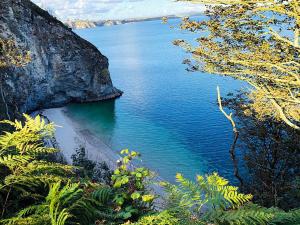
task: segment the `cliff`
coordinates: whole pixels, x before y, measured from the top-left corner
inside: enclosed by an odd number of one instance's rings
[[[76,29],[80,29],[93,28],[97,26],[97,24],[95,22],[86,20],[78,20],[70,21],[72,20],[68,20],[65,22],[65,26],[66,25],[71,28]]]
[[[0,69],[1,81],[0,109],[1,117],[4,117],[5,108],[8,108],[9,114],[12,118],[18,113],[28,112],[43,108],[57,107],[72,102],[84,102],[97,101],[117,97],[121,95],[120,91],[113,87],[108,68],[108,59],[100,53],[98,49],[91,44],[74,33],[61,22],[54,18],[48,13],[37,6],[28,0],[0,0],[0,38],[5,39],[14,40],[17,46],[23,49],[30,51],[31,59],[30,63],[23,67],[12,66]]]

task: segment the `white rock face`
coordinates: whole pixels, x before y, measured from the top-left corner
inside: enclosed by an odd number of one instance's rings
[[[31,62],[24,67],[13,67],[0,69],[1,81],[4,96],[0,98],[0,109],[1,115],[5,115],[4,98],[10,114],[13,118],[17,113],[28,112],[42,108],[56,107],[64,105],[70,102],[82,102],[97,101],[117,97],[121,95],[121,91],[113,87],[108,68],[108,59],[100,53],[98,49],[90,43],[78,36],[62,23],[28,0],[0,0],[0,38],[12,39],[16,41],[18,46],[31,52]]]

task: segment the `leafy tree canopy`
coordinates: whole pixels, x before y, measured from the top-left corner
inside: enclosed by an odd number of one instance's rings
[[[295,129],[300,129],[300,50],[299,41],[300,19],[300,4],[298,0],[191,0],[188,2],[207,4],[207,20],[197,21],[196,19],[184,18],[180,28],[189,31],[199,33],[200,37],[196,39],[196,44],[191,44],[184,40],[176,40],[173,44],[183,47],[187,52],[191,54],[191,58],[184,61],[189,67],[189,70],[194,71],[198,70],[220,75],[229,76],[246,82],[254,88],[249,95],[252,101],[251,105],[259,119],[272,118],[285,123]]]

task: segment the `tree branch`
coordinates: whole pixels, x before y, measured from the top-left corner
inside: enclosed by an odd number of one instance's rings
[[[233,128],[234,138],[229,152],[231,156],[231,158],[233,162],[234,169],[234,173],[235,177],[239,180],[242,188],[244,185],[244,184],[243,180],[239,174],[238,165],[238,161],[235,154],[235,150],[237,142],[239,137],[239,133],[236,127],[236,125],[232,117],[232,113],[231,113],[228,115],[224,110],[222,104],[220,90],[219,86],[217,86],[218,102],[220,111],[224,114],[224,115],[231,123]]]

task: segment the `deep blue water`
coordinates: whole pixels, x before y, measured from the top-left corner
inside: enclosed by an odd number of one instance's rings
[[[81,36],[97,46],[103,54],[109,58],[111,76],[115,86],[125,92],[120,99],[103,102],[84,104],[73,104],[68,107],[71,116],[80,122],[82,126],[89,129],[100,138],[116,152],[126,148],[141,152],[144,164],[160,174],[163,178],[173,181],[177,171],[192,179],[196,173],[201,174],[216,171],[228,178],[233,179],[232,163],[228,152],[232,141],[232,127],[219,110],[216,101],[216,88],[219,84],[223,95],[241,88],[246,88],[245,84],[230,78],[202,73],[190,73],[185,70],[186,66],[180,63],[187,55],[183,50],[171,44],[174,39],[186,39],[193,40],[194,36],[189,33],[183,32],[177,29],[173,29],[159,21],[150,21],[109,27],[102,27],[75,31]],[[179,20],[171,20],[170,23],[176,24]]]

